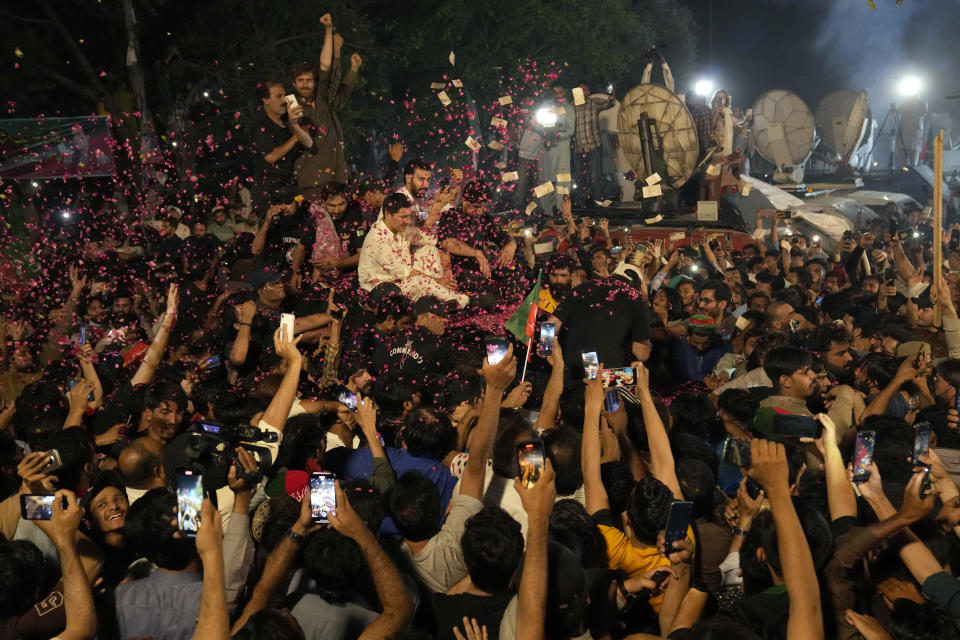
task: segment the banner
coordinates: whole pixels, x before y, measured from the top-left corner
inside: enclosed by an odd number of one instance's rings
[[[115,144],[111,134],[108,115],[61,118],[0,119],[0,178],[31,179],[110,176],[115,175],[116,171],[112,149]]]

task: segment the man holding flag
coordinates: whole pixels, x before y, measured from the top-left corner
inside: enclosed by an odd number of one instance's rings
[[[534,288],[525,298],[513,315],[506,322],[505,327],[519,340],[527,346],[522,376],[521,380],[525,379],[526,370],[535,333],[538,302],[541,291],[541,285],[542,271],[540,271]]]

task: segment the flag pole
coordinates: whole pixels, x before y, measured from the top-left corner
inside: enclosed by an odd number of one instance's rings
[[[525,380],[525,376],[530,358],[531,349],[533,340],[532,337],[528,337],[526,355],[523,369],[520,382],[522,384]]]

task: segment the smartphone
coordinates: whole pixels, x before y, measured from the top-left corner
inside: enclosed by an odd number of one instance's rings
[[[664,581],[668,579],[672,575],[670,571],[664,570],[659,570],[654,573],[650,578],[652,582],[656,585],[656,591],[661,591],[662,590],[661,586]]]
[[[77,343],[81,346],[86,345],[87,333],[87,329],[86,325],[81,325],[79,329],[79,334]]]
[[[337,401],[347,407],[352,412],[357,413],[358,399],[356,393],[343,386],[340,390],[337,396]]]
[[[52,449],[45,452],[47,456],[48,461],[42,472],[44,474],[49,474],[61,468],[62,466],[62,459],[58,449]]]
[[[857,436],[853,465],[853,481],[858,483],[867,481],[869,478],[869,472],[865,467],[871,464],[873,455],[876,435],[876,431],[860,431]]]
[[[748,469],[752,466],[751,453],[751,445],[749,441],[742,440],[729,437],[724,442],[722,449],[721,458],[723,462],[739,467]]]
[[[920,461],[929,456],[930,444],[930,425],[927,421],[915,424],[915,435],[913,457],[913,463],[914,469],[918,469],[927,465]]]
[[[334,476],[328,472],[312,472],[309,479],[310,495],[311,521],[320,524],[329,524],[329,513],[336,511],[336,496]]]
[[[751,499],[756,500],[759,496],[762,490],[761,485],[752,478],[748,476],[746,478],[746,484],[745,486],[748,494]]]
[[[540,335],[540,340],[538,346],[538,351],[542,356],[550,355],[553,353],[553,349],[555,337],[555,323],[545,322],[541,324]]]
[[[485,345],[488,362],[492,365],[496,365],[504,359],[507,353],[509,345],[506,335],[488,336],[485,341]]]
[[[604,408],[607,413],[612,413],[617,411],[620,406],[620,397],[618,389],[610,389],[606,394],[604,400]]]
[[[222,358],[219,356],[212,356],[207,359],[201,364],[201,369],[208,370],[218,368],[222,363]]]
[[[782,219],[791,219],[792,217],[792,212],[788,210],[777,210],[777,215]]]
[[[889,232],[891,236],[895,236],[898,231],[897,219],[890,219],[889,224]]]
[[[800,321],[795,319],[791,319],[789,322],[791,331],[792,333],[796,333],[799,330],[800,326]]]
[[[216,424],[208,423],[201,423],[201,427],[205,433],[219,434],[221,431],[221,426]]]
[[[622,367],[624,368],[603,369],[602,374],[603,386],[607,388],[633,387],[636,379],[634,368],[630,367]]]
[[[622,253],[623,247],[620,245],[615,245],[609,249],[610,255],[613,256],[619,255]]]
[[[295,94],[287,94],[285,98],[287,105],[288,110],[292,108],[297,105],[297,99]]]
[[[582,360],[586,379],[593,380],[597,377],[599,370],[599,362],[597,352],[581,352]]]
[[[958,411],[958,415],[960,415],[960,389],[959,389],[955,392],[955,396],[954,409]]]
[[[823,427],[812,416],[792,415],[775,415],[773,423],[774,433],[781,438],[806,438],[817,439],[822,435]]]
[[[683,540],[687,537],[687,531],[692,519],[694,502],[686,501],[676,501],[671,504],[666,525],[664,542],[668,554],[675,550],[675,544]]]
[[[195,537],[199,529],[203,498],[203,477],[201,473],[191,469],[181,468],[176,471],[175,485],[177,497],[177,529],[191,537]]]
[[[544,468],[544,449],[542,441],[531,441],[527,442],[523,442],[517,445],[517,453],[520,472],[519,476],[522,484],[529,489],[537,482]]]
[[[612,94],[614,90],[614,85],[611,83],[609,83],[606,88],[606,93],[608,94]]]
[[[952,229],[949,245],[949,248],[951,251],[960,249],[960,230],[956,229]]]
[[[20,494],[21,512],[21,517],[26,520],[52,520],[52,507],[55,495]]]
[[[294,338],[294,330],[295,318],[294,314],[283,313],[285,314],[281,314],[280,324],[281,329],[284,329],[285,336],[288,341],[292,341]]]
[[[67,382],[67,386],[68,390],[72,390],[77,386],[78,382],[76,379],[72,379]],[[87,399],[89,402],[93,402],[95,400],[95,396],[93,390],[88,394]]]
[[[921,481],[919,492],[921,498],[926,498],[929,494],[932,486],[932,482],[930,476],[930,466],[923,466],[924,475]]]

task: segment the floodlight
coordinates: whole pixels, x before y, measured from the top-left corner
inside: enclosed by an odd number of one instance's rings
[[[909,97],[915,96],[920,92],[922,83],[919,77],[915,76],[905,76],[900,81],[898,87],[899,92],[904,96]]]
[[[701,80],[697,81],[694,87],[695,92],[700,95],[707,96],[711,94],[713,89],[712,81],[705,79]]]

